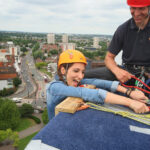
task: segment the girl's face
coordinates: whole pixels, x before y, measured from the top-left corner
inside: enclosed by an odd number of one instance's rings
[[[71,86],[77,87],[80,81],[83,79],[85,70],[85,64],[83,63],[75,63],[70,67],[69,68],[67,72],[66,72],[65,68],[62,68],[61,70],[62,74],[66,75],[66,80],[68,85]]]

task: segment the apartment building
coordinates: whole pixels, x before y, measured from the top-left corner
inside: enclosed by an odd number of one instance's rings
[[[69,50],[67,49],[74,50],[76,48],[76,44],[74,43],[60,43],[60,44],[62,51]]]
[[[55,34],[51,33],[50,33],[48,34],[47,35],[47,43],[50,44],[55,44]]]
[[[69,35],[66,34],[62,35],[62,43],[68,43],[68,36]]]
[[[93,47],[95,48],[99,48],[100,47],[99,44],[99,37],[94,37],[93,40]]]
[[[19,48],[14,46],[13,43],[14,42],[7,42],[7,45],[5,49],[0,49],[0,75],[1,89],[8,87],[7,85],[10,85],[5,83],[8,83],[8,80],[10,80],[18,76],[18,75],[20,71],[18,66],[18,62],[20,61],[19,54],[20,56],[20,50]]]

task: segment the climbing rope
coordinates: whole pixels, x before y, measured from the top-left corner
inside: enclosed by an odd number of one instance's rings
[[[129,88],[135,88],[140,90],[146,93],[150,94],[150,91],[143,89],[137,86],[132,86],[126,85],[123,83],[120,84],[123,86]],[[141,80],[138,78],[134,76],[131,77],[135,79],[135,80],[140,82],[146,87],[150,90],[150,87]]]
[[[150,114],[138,114],[140,115],[133,113],[132,113],[128,111],[121,111],[120,112],[121,108],[118,110],[114,110],[111,108],[109,108],[105,106],[103,106],[99,104],[99,105],[89,102],[85,103],[90,106],[89,108],[101,111],[103,111],[116,114],[117,115],[122,115],[120,116],[125,117],[139,122],[150,126]],[[113,107],[113,105],[110,106]]]

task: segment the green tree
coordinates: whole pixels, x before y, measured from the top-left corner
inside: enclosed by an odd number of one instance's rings
[[[15,147],[17,147],[19,143],[19,136],[17,132],[14,132],[10,129],[6,129],[8,130],[0,130],[0,143],[1,143],[5,140],[7,139],[13,141],[14,142],[13,145]]]
[[[6,88],[8,89],[4,88],[3,90],[0,90],[0,96],[5,97],[3,96],[7,96],[13,94],[15,91],[16,93],[16,88]]]
[[[40,50],[33,52],[33,55],[34,59],[41,58],[42,60],[43,56],[43,52]]]
[[[42,119],[44,124],[47,124],[49,122],[47,109],[45,108],[43,113],[42,114]]]
[[[0,98],[0,130],[5,130],[9,128],[14,129],[16,128],[19,123],[20,119],[20,114],[18,108],[14,102],[12,100],[4,98]]]
[[[20,112],[22,117],[27,117],[31,115],[32,113],[33,115],[34,109],[31,104],[28,104],[24,103],[19,109]]]
[[[33,48],[32,51],[34,52],[39,50],[40,46],[40,44],[38,43],[36,43]]]
[[[27,52],[27,51],[26,47],[21,47],[21,51],[23,52]]]
[[[54,50],[49,51],[50,54],[54,55],[58,54],[58,50],[52,49]]]
[[[22,81],[17,77],[13,79],[13,85],[16,87],[18,87],[20,83],[21,85]]]

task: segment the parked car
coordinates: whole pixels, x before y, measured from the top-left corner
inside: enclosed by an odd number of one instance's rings
[[[22,98],[15,97],[11,99],[16,103],[20,103],[22,99]]]

